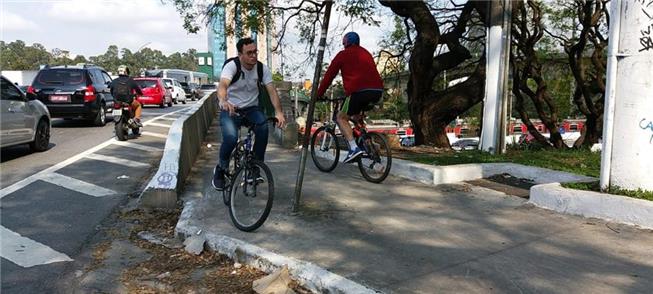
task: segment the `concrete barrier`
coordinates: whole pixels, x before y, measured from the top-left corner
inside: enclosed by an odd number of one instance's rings
[[[217,112],[217,105],[213,95],[207,95],[186,111],[171,125],[165,145],[165,149],[158,170],[141,194],[139,202],[141,206],[157,208],[171,208],[176,207],[178,190],[182,188],[187,177],[200,150],[201,144]]]
[[[644,228],[653,229],[653,201],[638,199],[622,196],[602,193],[564,188],[558,183],[552,183],[533,186],[530,191],[530,198],[528,202],[540,207],[562,213],[578,215],[585,217],[592,217],[633,225],[637,225]]]

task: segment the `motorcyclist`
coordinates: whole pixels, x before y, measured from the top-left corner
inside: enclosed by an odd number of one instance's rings
[[[130,69],[125,65],[120,65],[118,68],[118,73],[119,77],[112,81],[111,88],[111,95],[118,101],[130,103],[134,112],[134,121],[138,127],[142,127],[141,118],[142,109],[140,103],[135,98],[134,94],[139,95],[143,95],[142,90],[130,75]]]

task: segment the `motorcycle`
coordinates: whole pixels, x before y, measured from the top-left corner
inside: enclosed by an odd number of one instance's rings
[[[116,136],[119,141],[126,141],[128,137],[128,133],[131,128],[131,130],[133,135],[137,137],[140,133],[140,128],[134,119],[135,114],[130,103],[123,102],[119,101],[115,101],[114,106],[113,112],[113,116],[115,124],[115,130]]]

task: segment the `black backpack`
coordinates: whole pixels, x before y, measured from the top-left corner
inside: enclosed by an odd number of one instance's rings
[[[234,57],[227,59],[223,64],[222,69],[225,65],[231,61],[234,61],[236,65],[237,70],[236,73],[232,79],[230,83],[230,86],[234,84],[236,82],[244,75],[241,68],[241,64],[240,61],[238,57]],[[263,69],[263,64],[259,61],[257,61],[257,69],[258,79],[259,85],[262,85]]]
[[[117,78],[119,79],[114,80],[112,84],[112,91],[114,98],[118,101],[131,103],[132,96],[131,89],[129,85],[129,79]]]

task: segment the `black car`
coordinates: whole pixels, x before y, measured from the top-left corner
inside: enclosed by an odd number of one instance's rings
[[[200,93],[199,95],[200,86],[196,83],[190,83],[189,86],[191,88],[192,96],[191,100],[195,100],[201,98]]]
[[[108,73],[100,67],[93,65],[83,64],[75,66],[64,66],[46,67],[40,70],[27,92],[31,95],[36,95],[37,99],[46,105],[52,118],[77,118],[89,120],[93,125],[102,126],[106,124],[106,112],[112,110],[114,100],[110,92],[110,85],[112,80]]]
[[[200,87],[199,91],[199,95],[200,97],[204,97],[205,95],[210,94],[216,91],[216,85],[214,84],[202,84]]]
[[[181,86],[185,93],[185,95],[187,98],[191,98],[193,97],[193,93],[191,88],[188,83],[184,82],[179,82]]]

